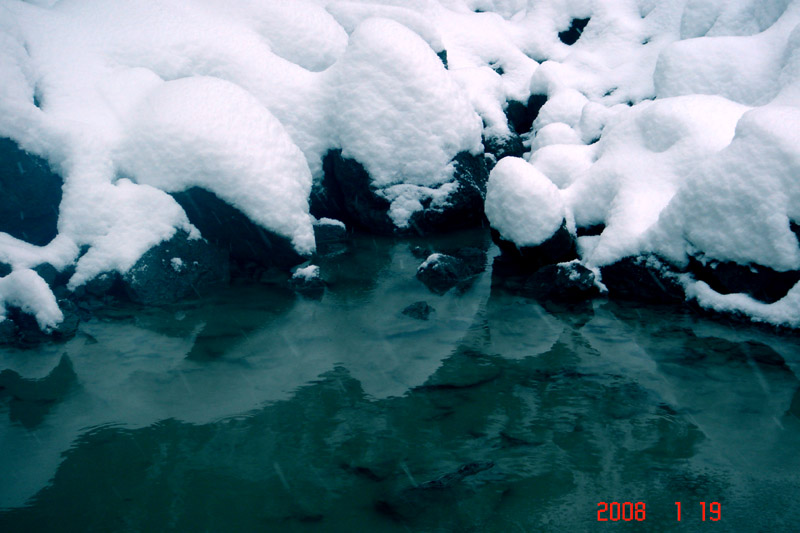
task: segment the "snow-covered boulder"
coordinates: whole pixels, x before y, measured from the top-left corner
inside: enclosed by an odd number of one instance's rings
[[[337,110],[330,118],[338,149],[328,153],[325,165],[328,187],[338,187],[345,217],[351,221],[379,232],[410,231],[425,232],[472,224],[480,220],[486,173],[482,153],[480,120],[462,91],[449,75],[427,42],[403,25],[389,19],[370,19],[358,26],[351,36],[347,51],[327,74],[331,90],[331,106]]]
[[[503,252],[533,270],[545,265],[569,261],[576,258],[575,238],[567,229],[565,217],[566,212],[557,187],[529,163],[519,158],[504,158],[492,171],[487,188],[485,208],[487,217],[491,225],[493,238]]]

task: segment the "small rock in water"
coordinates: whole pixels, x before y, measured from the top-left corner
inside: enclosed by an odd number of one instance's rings
[[[415,319],[422,320],[428,320],[430,313],[436,310],[424,301],[418,301],[406,307],[401,313],[405,315]]]
[[[591,298],[599,294],[599,290],[595,283],[595,277],[591,270],[576,262],[544,266],[528,278],[523,287],[523,292],[535,298],[544,300],[573,301],[579,301]]]
[[[317,251],[317,255],[336,255],[346,250],[346,243],[348,238],[345,224],[337,220],[328,218],[322,218],[315,222],[313,226]]]
[[[440,253],[433,253],[419,266],[416,275],[431,291],[437,294],[443,294],[452,288],[466,282],[485,270],[486,252],[476,248],[465,247],[458,250],[452,255]]]
[[[304,296],[316,299],[321,298],[324,292],[325,287],[325,283],[320,276],[320,268],[316,265],[308,265],[308,266],[296,269],[292,277],[289,281],[289,286],[296,292]]]
[[[446,254],[434,253],[429,256],[418,268],[416,276],[421,281],[433,292],[437,294],[443,294],[463,280],[468,276],[467,270],[462,260]]]

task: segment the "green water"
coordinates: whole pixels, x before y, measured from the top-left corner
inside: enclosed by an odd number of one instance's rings
[[[702,317],[677,308],[597,301],[582,307],[541,304],[502,289],[498,278],[492,284],[491,257],[497,253],[484,232],[467,232],[439,242],[357,238],[347,253],[318,260],[329,286],[321,300],[304,299],[277,285],[240,285],[165,309],[114,308],[83,324],[76,339],[25,351],[1,349],[0,444],[0,531],[498,531],[722,531],[800,531],[800,344],[799,337]],[[438,297],[413,277],[418,263],[409,246],[420,244],[438,249],[447,244],[488,246],[488,270],[469,285]],[[644,502],[645,520],[597,522],[598,502]],[[422,299],[436,309],[426,322],[402,315],[407,305]],[[701,502],[719,502],[721,520],[707,508],[703,522]],[[681,501],[682,521],[676,521],[677,501]]]

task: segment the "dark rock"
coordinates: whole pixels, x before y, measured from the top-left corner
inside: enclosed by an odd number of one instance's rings
[[[573,19],[569,28],[565,31],[559,32],[558,37],[565,45],[572,45],[577,42],[590,20],[589,18],[582,18],[580,19]]]
[[[446,69],[448,69],[448,56],[447,51],[448,50],[444,49],[436,53],[439,58]]]
[[[541,268],[528,278],[524,285],[523,290],[525,294],[541,300],[576,301],[580,301],[592,298],[599,294],[599,290],[595,283],[595,276],[589,269],[577,262],[567,264],[547,265]]]
[[[348,239],[346,228],[341,224],[336,221],[329,219],[322,219],[315,222],[313,227],[314,231],[316,246],[316,253],[319,255],[334,255],[342,252],[346,250],[346,243]]]
[[[506,110],[506,115],[510,124],[515,132],[520,135],[530,132],[533,124],[539,113],[542,107],[547,102],[547,96],[538,94],[536,95],[531,95],[526,103],[515,101],[509,101]]]
[[[213,193],[198,187],[194,187],[172,195],[185,211],[191,223],[197,227],[208,242],[228,252],[232,261],[243,262],[251,261],[266,267],[274,265],[288,270],[292,266],[302,263],[305,259],[295,251],[289,239],[275,234],[252,222],[244,213],[222,200]]]
[[[39,246],[47,245],[56,235],[59,207],[62,197],[62,180],[57,174],[53,173],[45,160],[23,150],[12,140],[0,137],[0,232],[5,232],[17,238]]]
[[[523,269],[531,272],[537,270],[545,265],[567,262],[577,259],[577,246],[575,238],[566,228],[567,223],[563,222],[557,231],[549,238],[537,246],[527,246],[519,247],[515,244],[502,238],[499,232],[494,229],[491,230],[492,239],[498,246],[503,254],[519,264]]]
[[[467,283],[478,274],[485,270],[486,256],[485,252],[476,248],[463,248],[451,255],[436,253],[432,254],[421,264],[415,276],[426,285],[428,289],[437,294],[443,294],[455,286]]]
[[[77,332],[80,320],[77,306],[71,300],[59,300],[58,304],[63,314],[63,320],[55,327],[46,332],[41,330],[34,316],[17,308],[10,308],[6,320],[0,323],[0,344],[10,344],[20,347],[25,348],[52,341],[64,341],[74,337]]]
[[[431,312],[436,311],[426,301],[418,301],[406,307],[402,312],[402,314],[418,320],[428,320]]]
[[[758,300],[768,303],[773,303],[784,297],[788,292],[800,279],[800,271],[793,271],[779,272],[767,267],[756,265],[742,265],[731,262],[708,262],[704,264],[694,258],[690,258],[689,269],[696,279],[706,282],[713,289],[721,294],[740,293],[745,293]]]
[[[15,323],[9,318],[4,318],[6,319],[0,320],[0,346],[7,344],[13,344],[18,335],[18,329]]]
[[[460,186],[448,196],[445,206],[436,207],[429,205],[412,215],[407,229],[396,228],[388,213],[391,203],[377,193],[365,168],[358,161],[342,157],[341,150],[334,150],[325,155],[323,162],[325,177],[321,184],[312,190],[311,211],[314,216],[340,219],[349,225],[357,226],[373,233],[389,235],[415,232],[421,234],[475,226],[483,221],[483,203],[488,175],[483,157],[463,152],[456,155],[453,160],[455,168],[454,178]]]
[[[427,247],[419,246],[411,246],[410,250],[413,256],[418,259],[425,259],[433,253],[433,250]]]
[[[117,297],[124,296],[125,293],[120,274],[116,272],[106,272],[100,274],[80,287],[75,290],[75,294],[79,299],[90,298],[101,298],[106,296]]]
[[[498,160],[508,156],[521,157],[525,151],[521,138],[517,133],[513,133],[509,136],[505,137],[494,137],[484,138],[483,141],[487,162],[487,167],[490,172]]]
[[[448,255],[436,253],[431,255],[421,264],[416,273],[416,277],[426,285],[428,289],[437,294],[443,294],[456,285],[468,276],[467,270],[462,261],[455,257]]]
[[[601,268],[602,281],[608,289],[611,297],[658,303],[668,303],[684,301],[684,291],[675,273],[657,258],[651,257],[627,257],[615,263]]]
[[[582,227],[578,227],[576,231],[577,237],[590,236],[598,236],[602,234],[606,227],[604,223],[601,223],[590,226]]]
[[[297,269],[292,277],[288,282],[291,289],[304,296],[315,299],[320,299],[323,295],[326,284],[320,275],[320,270],[318,266],[314,265],[310,265],[301,269]]]
[[[33,269],[51,288],[56,285],[56,281],[58,277],[59,272],[55,267],[48,263],[43,263],[33,268]]]
[[[79,310],[76,304],[70,300],[66,299],[62,299],[57,302],[64,318],[61,323],[56,326],[51,333],[52,337],[57,340],[66,340],[75,336],[79,328],[80,320]]]
[[[455,181],[459,184],[458,188],[447,197],[445,205],[441,207],[429,207],[415,213],[410,217],[410,226],[420,234],[445,231],[477,226],[484,221],[484,203],[488,173],[485,160],[482,155],[476,156],[466,152],[461,152],[454,157],[455,170],[454,175]]]
[[[180,231],[168,241],[164,241],[149,250],[122,276],[125,291],[131,301],[147,305],[162,305],[174,302],[190,296],[200,295],[202,291],[216,285],[228,282],[230,276],[228,258],[226,254],[203,239],[190,239],[186,232]]]
[[[12,269],[10,265],[6,264],[7,263],[0,262],[0,277],[4,277],[11,273]]]
[[[349,225],[357,225],[372,232],[382,234],[392,234],[396,230],[388,214],[390,204],[388,200],[375,194],[369,175],[361,163],[355,160],[342,157],[341,150],[334,150],[327,153],[323,160],[323,168],[325,176],[322,183],[323,190],[316,192],[317,197],[312,199],[312,214],[318,218],[323,216],[343,220]]]

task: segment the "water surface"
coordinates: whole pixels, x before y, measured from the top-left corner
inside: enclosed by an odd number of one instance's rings
[[[797,337],[747,325],[704,318],[682,309],[598,300],[587,305],[566,306],[532,300],[506,290],[491,268],[495,250],[482,230],[435,240],[400,241],[357,236],[346,253],[318,260],[329,286],[321,299],[302,298],[278,284],[238,284],[196,300],[160,309],[119,306],[83,323],[76,339],[31,350],[1,349],[2,390],[0,394],[0,531],[616,531],[797,531],[800,520],[800,344]],[[465,286],[435,296],[413,277],[420,260],[411,253],[412,245],[438,250],[467,245],[488,248],[487,271]],[[598,502],[645,502],[645,521],[597,522]],[[423,299],[435,309],[426,322],[402,315],[404,307]],[[720,502],[721,521],[703,520],[701,502]],[[682,522],[676,521],[676,501],[682,502]]]

